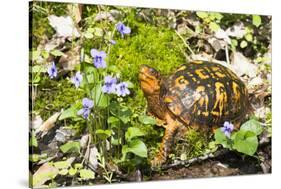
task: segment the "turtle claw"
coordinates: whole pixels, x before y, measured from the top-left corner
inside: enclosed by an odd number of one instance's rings
[[[164,157],[160,156],[156,156],[151,162],[151,166],[153,169],[158,168],[160,168],[162,164],[166,163],[164,162],[166,161]]]

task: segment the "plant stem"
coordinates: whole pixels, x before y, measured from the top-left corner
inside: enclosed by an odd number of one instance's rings
[[[180,38],[183,42],[184,44],[190,52],[193,56],[194,54],[194,53],[190,47],[186,42],[184,38],[175,30],[175,32]]]

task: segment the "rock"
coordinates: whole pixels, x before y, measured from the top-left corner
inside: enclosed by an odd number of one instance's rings
[[[89,134],[85,134],[87,135],[83,135],[80,140],[80,145],[82,149],[85,149],[87,146],[89,139]]]
[[[71,49],[66,52],[60,57],[59,62],[60,66],[64,69],[62,70],[70,71],[74,70],[77,65],[80,64],[80,49],[81,47],[79,45]]]
[[[244,24],[241,22],[235,24],[234,25],[226,30],[226,34],[229,36],[238,38],[242,38],[246,33],[246,30]]]
[[[48,15],[49,24],[55,29],[56,33],[57,36],[60,37],[71,39],[75,38],[79,38],[80,36],[80,34],[74,23],[73,19],[69,16],[59,16],[59,17],[55,15],[50,15],[49,17]]]
[[[258,71],[258,67],[254,64],[251,63],[250,60],[245,57],[242,53],[238,52],[233,52],[230,58],[230,62],[231,62],[230,68],[240,77],[247,76],[251,78],[256,77]]]
[[[35,130],[39,128],[43,123],[43,121],[40,115],[36,115],[34,119],[30,122],[30,129],[35,129]]]
[[[65,143],[67,139],[68,139],[73,135],[73,131],[69,129],[61,128],[57,130],[56,131],[55,140],[57,140],[59,142]]]

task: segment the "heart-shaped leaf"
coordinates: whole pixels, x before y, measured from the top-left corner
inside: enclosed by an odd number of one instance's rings
[[[258,120],[252,119],[248,121],[244,123],[243,123],[240,129],[241,130],[247,131],[251,131],[257,135],[260,135],[262,133],[263,129],[260,123],[261,122],[256,121]]]
[[[130,141],[132,138],[140,136],[144,136],[146,134],[138,128],[136,127],[129,127],[126,133],[125,132],[125,137],[127,141]]]
[[[258,141],[257,137],[255,133],[251,131],[239,130],[241,131],[238,131],[234,139],[234,141],[233,148],[237,150],[239,152],[246,154],[250,156],[254,155],[257,149],[258,145]]]
[[[61,146],[60,145],[60,150],[64,153],[72,153],[70,152],[76,153],[80,153],[80,142],[76,141],[70,141],[65,144]]]

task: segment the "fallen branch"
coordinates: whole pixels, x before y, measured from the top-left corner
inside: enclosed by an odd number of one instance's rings
[[[192,164],[199,163],[209,159],[216,158],[220,156],[224,155],[230,152],[231,152],[231,150],[224,148],[223,148],[219,150],[218,151],[206,154],[205,155],[194,158],[187,160],[176,160],[174,163],[170,164],[164,165],[159,169],[161,170],[165,170],[167,169],[176,167],[181,166],[187,167],[191,165]],[[271,140],[268,138],[266,139],[264,139],[260,140],[259,145],[259,147],[264,146],[268,144],[270,144]]]
[[[199,163],[208,159],[209,159],[221,156],[221,155],[225,155],[226,153],[231,152],[227,149],[224,148],[219,150],[218,151],[194,158],[187,160],[177,160],[173,163],[171,164],[163,165],[161,168],[161,170],[165,170],[167,169],[176,167],[181,166],[187,167],[195,163]]]

